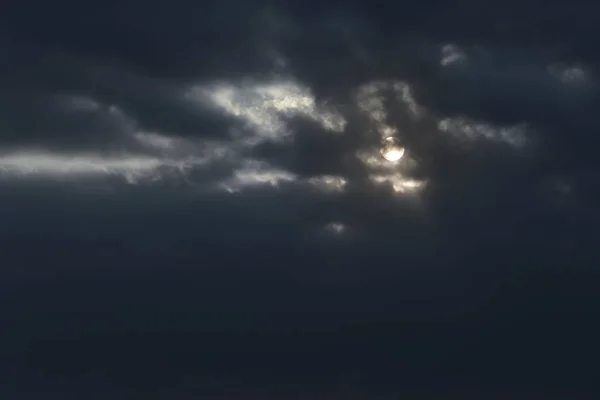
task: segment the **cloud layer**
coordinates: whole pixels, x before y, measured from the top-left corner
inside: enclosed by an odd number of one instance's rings
[[[214,300],[218,310],[246,305],[257,313],[264,310],[267,330],[289,309],[296,310],[290,325],[320,327],[325,323],[297,315],[325,310],[351,327],[344,335],[360,347],[388,328],[407,340],[438,328],[441,334],[417,346],[445,348],[449,336],[462,340],[472,334],[492,348],[491,331],[507,329],[507,337],[518,336],[511,323],[529,332],[543,331],[521,320],[526,312],[507,318],[516,308],[540,313],[539,325],[549,328],[560,307],[551,304],[562,286],[567,308],[592,307],[584,298],[597,274],[600,207],[598,185],[600,161],[596,154],[600,94],[597,44],[598,8],[585,1],[551,1],[542,8],[523,1],[401,3],[351,2],[243,2],[228,0],[209,6],[182,1],[152,4],[135,0],[85,3],[63,0],[47,5],[13,4],[0,15],[0,227],[2,278],[6,287],[53,276],[71,277],[48,284],[82,299],[80,309],[48,293],[48,307],[80,316],[106,299],[100,294],[85,298],[79,287],[93,288],[101,275],[103,291],[120,291],[120,302],[152,302],[154,291],[163,290],[153,281],[175,279],[164,296],[189,291],[187,300],[164,300],[164,309],[201,309]],[[44,313],[30,290],[7,293],[4,309],[20,331],[25,325],[18,313]],[[469,343],[470,365],[439,364],[457,370],[456,379],[468,386],[481,349]],[[398,162],[387,162],[380,154],[383,138],[395,136],[406,151]],[[54,329],[37,319],[42,344],[61,330],[93,332],[73,319]],[[363,331],[351,324],[380,310],[389,321]],[[408,316],[421,322],[412,334],[394,323]],[[44,349],[33,351],[32,363],[48,370]],[[364,384],[377,386],[377,376],[357,367]],[[357,358],[361,363],[385,358],[382,351],[372,358],[359,348]],[[119,332],[129,329],[117,316],[105,322]],[[197,354],[206,350],[184,334],[181,340]],[[247,288],[253,285],[276,300],[260,300]],[[197,374],[189,361],[176,371],[172,375]],[[319,338],[308,337],[305,343],[328,343],[330,332]],[[341,347],[328,355],[338,361],[351,345]],[[211,282],[196,289],[185,287],[187,280]],[[487,378],[502,375],[500,364],[490,367]],[[378,369],[381,376],[404,369],[391,366]],[[441,321],[459,314],[464,316],[459,325]],[[290,377],[316,366],[306,361]],[[205,332],[203,327],[186,325],[180,331]],[[425,352],[406,356],[412,362],[427,358]],[[258,339],[268,355],[280,351]],[[577,376],[566,376],[565,387],[577,385]],[[537,304],[528,297],[533,293],[549,302]],[[126,338],[115,347],[127,347],[136,340]],[[420,376],[438,376],[424,366]],[[245,329],[243,321],[223,330]],[[507,285],[518,288],[509,295],[501,291]],[[124,319],[144,312],[134,307]],[[558,351],[566,364],[576,359]],[[138,283],[131,276],[147,278],[151,283]],[[121,274],[131,274],[119,290]],[[531,369],[541,368],[532,354]],[[237,374],[223,367],[224,377]],[[344,364],[331,361],[331,371]],[[325,382],[336,379],[322,371]],[[144,300],[130,300],[130,291]],[[92,348],[95,338],[80,346]],[[480,328],[467,314],[488,328]]]

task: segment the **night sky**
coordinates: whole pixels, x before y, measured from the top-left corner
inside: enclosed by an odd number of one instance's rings
[[[503,399],[589,399],[600,384],[600,74],[600,6],[585,0],[266,1],[10,0],[0,7],[0,398],[9,400],[52,399]],[[388,161],[380,154],[386,137],[393,137],[405,151],[399,162]]]

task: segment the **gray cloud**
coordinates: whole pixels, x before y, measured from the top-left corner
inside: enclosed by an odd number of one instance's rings
[[[500,20],[484,12],[478,19],[463,16],[472,4],[424,15],[401,7],[385,16],[358,2],[341,8],[326,2],[319,14],[265,5],[247,8],[227,3],[203,13],[182,4],[159,11],[145,8],[145,18],[132,19],[140,10],[130,1],[120,8],[81,14],[81,21],[60,21],[58,14],[51,14],[59,29],[51,31],[23,9],[14,10],[13,19],[22,23],[5,25],[1,51],[14,62],[2,64],[2,80],[8,89],[3,95],[0,170],[4,182],[51,180],[58,185],[79,185],[82,192],[103,190],[117,196],[124,190],[189,191],[199,198],[215,196],[225,219],[239,200],[249,213],[285,226],[291,238],[307,232],[326,232],[339,223],[338,239],[351,232],[362,240],[409,236],[419,250],[437,242],[466,253],[471,245],[504,243],[509,247],[531,239],[514,235],[542,216],[556,230],[571,226],[564,233],[549,237],[535,236],[535,240],[552,247],[590,250],[577,230],[588,232],[597,212],[594,184],[582,183],[581,176],[595,176],[597,167],[594,154],[595,111],[598,96],[597,71],[586,41],[566,52],[562,37],[542,36],[533,41],[526,35],[546,22],[534,18],[531,26],[519,25],[532,11],[523,7],[513,20],[517,26],[498,40],[491,37],[487,20]],[[386,164],[379,155],[380,139],[388,134],[397,134],[407,151],[399,165]],[[246,197],[264,191],[276,205],[249,202]],[[578,31],[574,22],[580,15],[574,11],[560,21]],[[489,10],[502,14],[507,6],[494,3]],[[585,214],[571,204],[586,204]],[[117,182],[123,178],[131,187]]]
[[[586,370],[550,372],[548,358],[572,367],[578,360],[555,344],[543,350],[537,337],[553,337],[556,342],[584,343],[550,323],[564,317],[558,309],[593,311],[597,306],[589,295],[596,277],[599,204],[597,143],[598,74],[596,9],[583,2],[551,2],[542,11],[526,2],[395,4],[326,1],[319,4],[223,1],[209,7],[177,1],[164,5],[128,1],[85,4],[64,0],[30,9],[15,2],[0,18],[0,177],[0,240],[3,292],[0,311],[13,323],[11,359],[25,370],[68,371],[76,364],[99,368],[111,380],[142,387],[149,376],[167,391],[183,376],[202,376],[211,369],[232,380],[276,378],[289,383],[309,370],[313,381],[338,379],[330,372],[362,377],[361,385],[399,390],[391,376],[407,375],[406,382],[435,380],[434,364],[454,373],[457,382],[521,382],[523,376],[569,388],[585,386]],[[235,339],[221,341],[191,315],[239,315],[252,315],[214,324]],[[399,163],[388,163],[379,154],[383,137],[394,134],[406,150]],[[150,347],[178,367],[151,370]],[[235,347],[238,332],[251,326],[262,334]],[[565,324],[592,337],[595,328],[574,317]],[[296,351],[291,332],[299,327],[313,328]],[[206,343],[216,343],[223,360],[195,361],[210,350]],[[236,364],[234,354],[248,348],[262,349]],[[394,352],[398,341],[415,347],[402,356]],[[82,336],[75,345],[60,339],[60,332]],[[365,317],[379,320],[371,328],[352,325]],[[388,352],[409,361],[399,366],[385,360]],[[126,362],[120,367],[115,354],[98,348],[120,349]],[[151,332],[139,340],[122,332],[135,330]],[[499,346],[494,343],[492,332],[505,332]],[[340,334],[333,333],[335,324],[348,327]],[[525,359],[517,367],[510,357]]]

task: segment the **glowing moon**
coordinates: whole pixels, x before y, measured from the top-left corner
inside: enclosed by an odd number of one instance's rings
[[[381,154],[387,161],[394,162],[399,161],[403,157],[405,150],[403,147],[398,144],[397,140],[393,137],[389,137],[383,140],[383,146],[381,150]]]

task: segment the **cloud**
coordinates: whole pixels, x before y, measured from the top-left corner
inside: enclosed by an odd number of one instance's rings
[[[453,8],[443,21],[414,12],[386,18],[358,1],[342,10],[327,2],[321,13],[310,16],[296,9],[264,5],[231,9],[225,3],[192,23],[191,9],[176,5],[160,13],[148,12],[148,25],[119,19],[134,12],[136,2],[126,2],[119,15],[99,12],[98,19],[105,18],[105,41],[94,40],[96,22],[63,24],[60,32],[45,35],[9,23],[3,33],[2,51],[15,62],[3,66],[4,83],[10,88],[3,96],[0,168],[5,182],[50,178],[55,182],[96,179],[109,187],[118,179],[159,190],[170,183],[187,187],[199,196],[214,192],[234,197],[249,191],[300,193],[307,205],[333,201],[334,218],[324,215],[313,221],[315,231],[333,222],[353,226],[369,237],[380,237],[384,224],[363,210],[389,210],[390,215],[411,214],[447,233],[459,225],[469,226],[455,240],[494,240],[501,232],[509,232],[533,216],[532,209],[560,194],[544,189],[548,182],[559,180],[573,189],[563,196],[591,199],[596,197],[588,186],[573,185],[579,175],[595,169],[592,149],[597,122],[593,112],[598,96],[596,74],[588,52],[566,54],[546,36],[537,41],[496,42],[471,20],[460,27],[446,24],[453,18],[462,19],[463,8]],[[395,164],[380,158],[381,140],[390,135],[397,137],[405,148],[405,156]],[[197,38],[212,36],[229,45],[218,48],[216,41],[199,46]],[[21,9],[14,14],[24,25],[35,23]],[[401,30],[391,29],[400,21],[408,22]],[[502,14],[504,6],[495,3],[491,8]],[[224,26],[215,23],[218,19],[236,24]],[[130,47],[119,39],[129,34]]]
[[[1,132],[0,165],[4,181],[96,179],[111,187],[119,176],[131,184],[163,190],[167,182],[188,187],[200,196],[215,191],[234,198],[249,190],[301,194],[307,205],[333,201],[336,216],[313,221],[317,230],[333,221],[368,229],[373,238],[380,236],[369,212],[357,222],[358,207],[422,216],[442,233],[464,226],[456,241],[490,240],[514,230],[536,215],[534,211],[565,196],[586,202],[591,210],[597,195],[590,185],[577,184],[580,175],[593,175],[598,85],[594,61],[585,39],[578,48],[557,37],[540,34],[534,42],[528,35],[547,23],[524,5],[512,20],[515,26],[498,40],[488,30],[511,7],[495,2],[477,19],[466,17],[469,2],[429,14],[399,6],[387,13],[357,1],[340,8],[333,2],[324,2],[319,13],[308,14],[300,8],[257,4],[250,7],[227,1],[210,11],[200,12],[192,6],[172,5],[159,12],[148,7],[146,20],[128,20],[138,11],[136,1],[127,1],[115,13],[97,10],[97,17],[83,13],[79,22],[63,21],[53,14],[61,30],[44,32],[45,23],[17,7],[3,29],[1,52],[13,62],[2,65]],[[582,4],[549,7],[549,15],[563,15],[564,29],[579,33]],[[390,135],[398,137],[406,153],[398,163],[388,163],[380,157],[381,140]],[[557,180],[572,188],[566,195],[545,188]],[[568,218],[567,206],[556,218]],[[78,5],[63,2],[77,11]]]
[[[349,327],[340,337],[333,329],[305,340],[306,349],[332,349],[321,366],[302,358],[305,350],[291,350],[291,335],[281,339],[292,363],[277,357],[277,339],[243,343],[265,349],[272,363],[289,365],[289,378],[312,369],[333,380],[325,369],[359,375],[376,387],[379,378],[419,370],[423,379],[439,359],[426,350],[434,348],[458,380],[476,376],[492,385],[493,377],[543,372],[563,381],[541,361],[555,350],[565,366],[575,361],[552,346],[533,355],[512,375],[507,353],[519,358],[530,346],[493,346],[490,332],[500,331],[517,340],[520,332],[533,332],[561,343],[579,342],[569,333],[564,341],[548,321],[562,319],[556,298],[576,298],[565,309],[594,308],[582,298],[587,282],[596,282],[599,203],[597,142],[599,97],[596,9],[584,1],[554,2],[541,10],[525,1],[459,2],[452,5],[322,1],[318,4],[224,1],[210,7],[175,1],[159,5],[133,0],[85,4],[64,0],[50,6],[13,4],[0,19],[0,133],[0,229],[3,282],[29,282],[41,277],[64,276],[50,285],[72,295],[47,294],[52,310],[74,310],[70,317],[52,322],[35,319],[40,338],[56,340],[55,332],[92,332],[104,323],[82,318],[95,308],[108,313],[106,325],[122,336],[131,326],[158,329],[149,319],[135,324],[140,314],[156,316],[160,326],[178,325],[167,339],[150,335],[149,346],[131,352],[130,368],[142,368],[134,355],[149,355],[156,342],[175,350],[161,358],[170,362],[188,348],[195,358],[215,336],[206,335],[203,343],[182,333],[196,317],[177,317],[180,308],[208,310],[215,299],[219,316],[245,308],[262,315],[256,331],[325,326],[329,318]],[[396,344],[380,338],[384,330],[421,350],[406,353],[407,365],[389,367],[382,361]],[[402,159],[390,163],[381,157],[382,140],[393,135],[405,150]],[[38,297],[10,292],[30,314],[44,314]],[[178,371],[158,368],[155,376],[203,375],[187,360]],[[83,349],[114,345],[109,333],[81,341]],[[369,330],[351,324],[374,314],[386,321]],[[247,317],[233,318],[228,332],[247,329]],[[257,356],[238,368],[248,377],[261,359]],[[17,306],[5,306],[16,325],[24,328]],[[127,336],[113,348],[128,349],[138,341]],[[577,376],[563,374],[565,386],[576,386]],[[31,356],[41,365],[49,345]],[[119,300],[108,306],[105,293],[116,292]],[[104,278],[102,293],[85,297]],[[485,350],[505,363],[486,363]],[[222,366],[224,376],[236,376],[235,367]],[[383,340],[381,349],[371,356],[368,347]],[[111,373],[119,369],[111,360],[102,365]],[[536,314],[543,329],[526,322]],[[134,307],[118,317],[109,310]],[[162,304],[148,311],[138,304]],[[201,335],[203,326],[187,330]],[[573,327],[586,325],[574,317]],[[78,354],[66,344],[65,353]]]
[[[304,116],[317,122],[327,130],[338,132],[344,131],[345,121],[342,116],[326,110],[318,110],[314,98],[307,89],[297,85],[292,81],[279,82],[275,81],[264,84],[251,84],[246,87],[238,87],[231,85],[217,85],[209,89],[195,88],[189,93],[189,97],[197,97],[208,99],[215,106],[222,109],[231,116],[242,119],[248,125],[254,128],[257,134],[272,139],[277,139],[279,135],[284,136],[288,133],[281,118],[296,115]]]

